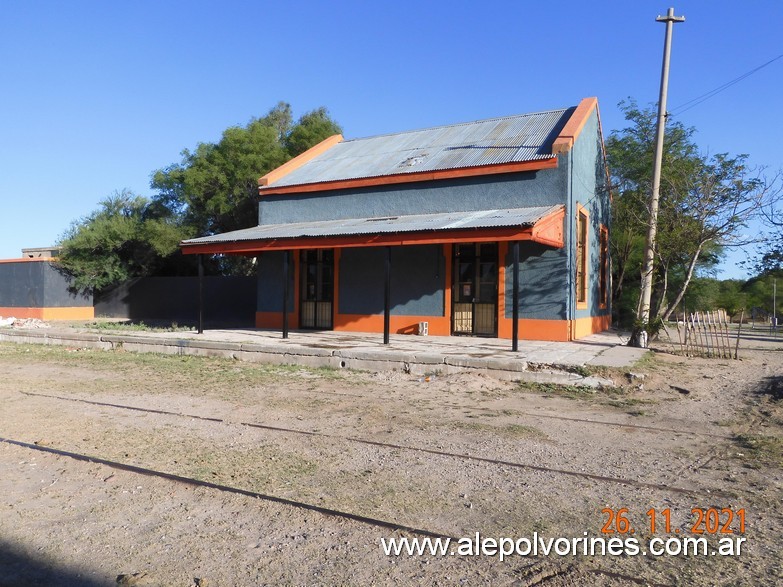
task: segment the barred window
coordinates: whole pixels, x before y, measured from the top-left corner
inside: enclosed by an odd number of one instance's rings
[[[588,241],[588,219],[587,215],[583,210],[579,210],[577,218],[577,245],[576,276],[576,292],[578,304],[586,304],[587,300],[587,284],[588,276],[587,271],[588,261],[587,257]]]

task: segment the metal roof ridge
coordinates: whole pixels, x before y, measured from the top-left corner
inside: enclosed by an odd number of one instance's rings
[[[546,110],[535,112],[493,117],[471,121],[439,125],[431,127],[425,127],[397,132],[385,133],[348,139],[344,139],[340,144],[360,141],[415,133],[420,132],[437,130],[447,128],[451,128],[504,120],[535,116],[560,112],[564,113],[569,110],[577,107],[575,106],[568,106],[568,107]]]

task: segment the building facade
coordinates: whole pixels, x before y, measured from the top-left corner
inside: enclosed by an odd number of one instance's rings
[[[332,137],[259,179],[259,225],[248,229],[183,241],[184,254],[237,254],[257,257],[259,280],[256,325],[263,328],[327,329],[343,331],[488,336],[540,340],[570,341],[607,328],[610,324],[609,239],[610,198],[597,99],[589,98],[569,108],[354,140]]]

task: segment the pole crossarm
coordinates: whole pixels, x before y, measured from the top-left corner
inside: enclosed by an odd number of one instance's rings
[[[670,22],[677,23],[686,21],[684,16],[674,16],[673,12],[673,8],[669,8],[669,13],[665,16],[657,16],[656,19],[657,22]]]

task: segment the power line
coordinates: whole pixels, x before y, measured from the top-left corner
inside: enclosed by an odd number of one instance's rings
[[[669,114],[669,116],[676,116],[698,105],[712,97],[745,79],[754,73],[766,67],[779,59],[783,58],[783,54],[780,54],[767,62],[722,85],[675,108]]]

